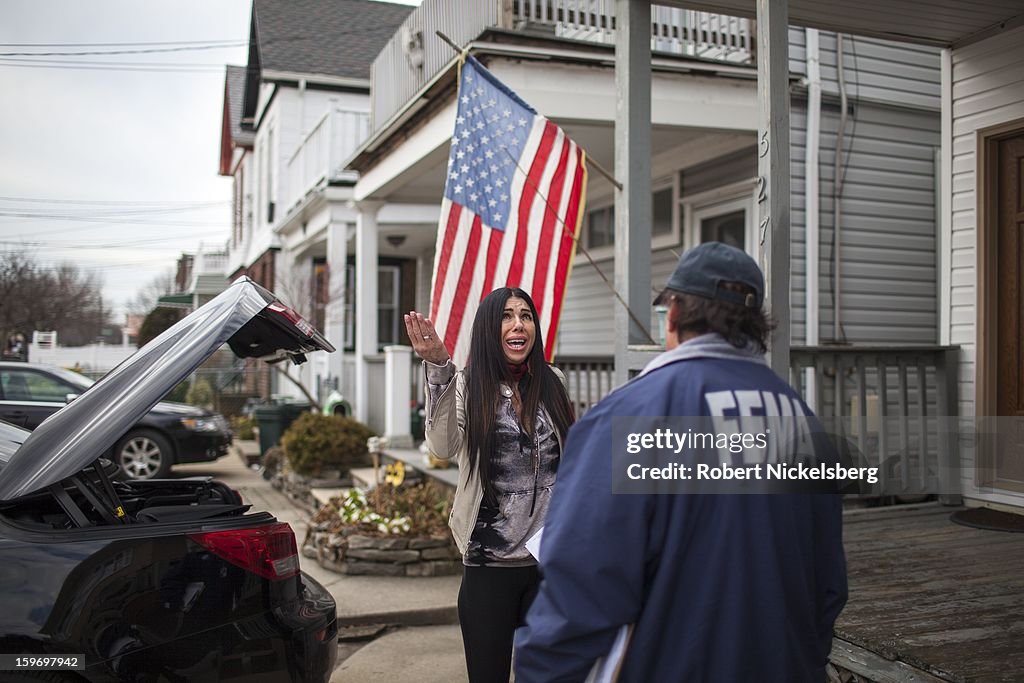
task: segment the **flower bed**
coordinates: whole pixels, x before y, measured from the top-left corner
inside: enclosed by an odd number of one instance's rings
[[[380,486],[368,495],[355,488],[344,496],[334,498],[315,515],[303,546],[303,555],[316,559],[321,566],[344,574],[388,576],[434,576],[455,574],[461,572],[461,559],[445,523],[451,503],[451,493],[434,483],[428,482],[400,488]]]

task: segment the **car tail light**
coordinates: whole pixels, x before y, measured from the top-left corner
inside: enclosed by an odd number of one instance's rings
[[[275,312],[283,317],[304,334],[307,336],[313,336],[313,329],[311,325],[292,309],[277,302],[274,302],[268,305],[268,310]]]
[[[280,522],[271,525],[255,528],[189,534],[190,538],[214,554],[237,566],[272,580],[282,580],[296,575],[299,571],[299,560],[295,537],[290,525]]]

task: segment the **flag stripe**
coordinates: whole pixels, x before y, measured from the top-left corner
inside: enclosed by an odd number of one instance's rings
[[[530,232],[529,225],[533,205],[540,183],[540,179],[545,169],[558,129],[550,121],[546,121],[540,145],[527,175],[526,184],[519,205],[519,221],[515,253],[525,255]],[[506,281],[509,287],[521,287],[523,270],[525,265],[526,258],[512,259]]]
[[[548,275],[549,262],[553,245],[557,247],[558,242],[552,238],[560,231],[560,221],[557,213],[561,203],[566,168],[571,141],[564,138],[558,162],[550,186],[551,190],[547,198],[541,232],[537,245],[537,253],[531,291],[543,295],[540,303],[535,302],[540,309],[548,311],[549,307],[543,296]]]
[[[467,244],[472,225],[476,217],[474,213],[463,208],[454,227],[454,242],[455,246],[446,274],[445,279],[441,284],[441,292],[439,299],[437,318],[433,322],[440,339],[445,339],[448,327],[449,316],[454,304],[454,299],[458,291],[458,280],[466,254],[464,250],[457,246]],[[452,354],[452,349],[448,346],[448,352]]]
[[[553,357],[554,343],[568,279],[575,253],[576,240],[579,236],[584,206],[584,199],[583,195],[587,177],[584,154],[577,146],[575,151],[577,162],[569,204],[565,213],[565,227],[561,234],[562,249],[565,254],[560,258],[553,285],[553,290],[556,294],[552,302],[552,313],[546,340],[546,356],[550,361]]]
[[[516,251],[516,236],[519,230],[520,221],[519,206],[518,202],[513,202],[511,212],[508,218],[508,227],[504,234],[494,281],[494,286],[508,286],[507,276],[513,260],[522,258],[522,254]],[[537,155],[546,125],[544,120],[538,117],[533,125],[524,150],[524,158],[532,158]],[[517,167],[510,189],[511,196],[518,196],[531,191],[528,182],[526,169]]]
[[[440,301],[444,291],[443,288],[456,234],[462,207],[458,204],[445,199],[442,204],[442,218],[446,209],[449,211],[445,229],[441,237],[442,247],[436,259],[434,288],[432,296],[431,319],[436,321]]]
[[[545,346],[546,357],[550,360],[549,350],[553,348],[555,333],[551,323],[557,323],[557,318],[553,317],[554,306],[561,298],[555,282],[558,266],[572,256],[562,238],[566,230],[565,222],[567,209],[573,197],[572,193],[578,162],[576,144],[567,138],[566,143],[567,157],[563,177],[559,185],[561,189],[561,196],[557,209],[558,220],[550,237],[551,253],[546,269],[545,292],[548,296],[548,302],[541,315],[546,333]]]
[[[485,272],[485,282],[480,295],[481,300],[494,288],[493,285],[497,264],[503,241],[504,233],[498,230],[490,230],[490,240],[488,245]]]
[[[478,253],[481,236],[481,222],[479,217],[474,217],[466,250],[466,256],[462,263],[462,266],[448,319],[449,323],[446,327],[445,333],[445,346],[450,350],[455,349],[457,336],[466,309],[469,284],[472,279]]]

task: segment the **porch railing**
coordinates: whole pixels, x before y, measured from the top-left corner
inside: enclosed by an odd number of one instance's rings
[[[453,59],[452,49],[436,37],[435,31],[441,30],[459,45],[464,45],[493,29],[593,43],[615,43],[615,0],[441,0],[425,0],[409,16],[375,59],[372,69],[372,128],[377,131]],[[753,63],[756,37],[751,20],[654,5],[652,9],[652,49],[657,52],[745,64]]]
[[[321,118],[300,143],[287,162],[287,200],[285,207],[289,210],[302,201],[305,196],[324,182],[347,179],[353,181],[358,177],[352,172],[343,171],[343,164],[366,138],[369,131],[369,113],[331,107]]]
[[[950,420],[958,415],[958,348],[945,346],[899,347],[818,347],[792,347],[790,380],[817,415],[839,432],[868,466],[879,466],[879,491],[911,495],[939,491],[947,493],[959,490],[959,456],[956,438],[949,438]]]
[[[581,417],[613,388],[614,376],[614,361],[613,357],[557,356],[554,363],[566,376],[568,392],[576,413],[577,419]]]

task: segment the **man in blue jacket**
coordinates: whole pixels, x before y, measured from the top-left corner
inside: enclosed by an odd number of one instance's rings
[[[770,326],[763,312],[764,280],[758,265],[746,253],[720,243],[704,243],[683,255],[656,303],[668,304],[666,352],[650,363],[642,374],[601,401],[570,431],[544,533],[540,559],[543,583],[516,641],[516,683],[584,681],[597,662],[603,673],[617,668],[620,681],[776,681],[788,683],[824,681],[834,623],[847,598],[840,498],[836,495],[807,493],[725,494],[708,487],[706,494],[613,494],[617,455],[613,421],[624,416],[702,416],[721,425],[740,416],[768,421],[771,416],[803,416],[817,424],[803,400],[765,364],[765,342]],[[788,442],[775,445],[772,457],[782,462],[797,457]],[[617,662],[601,661],[615,643],[624,654]]]

